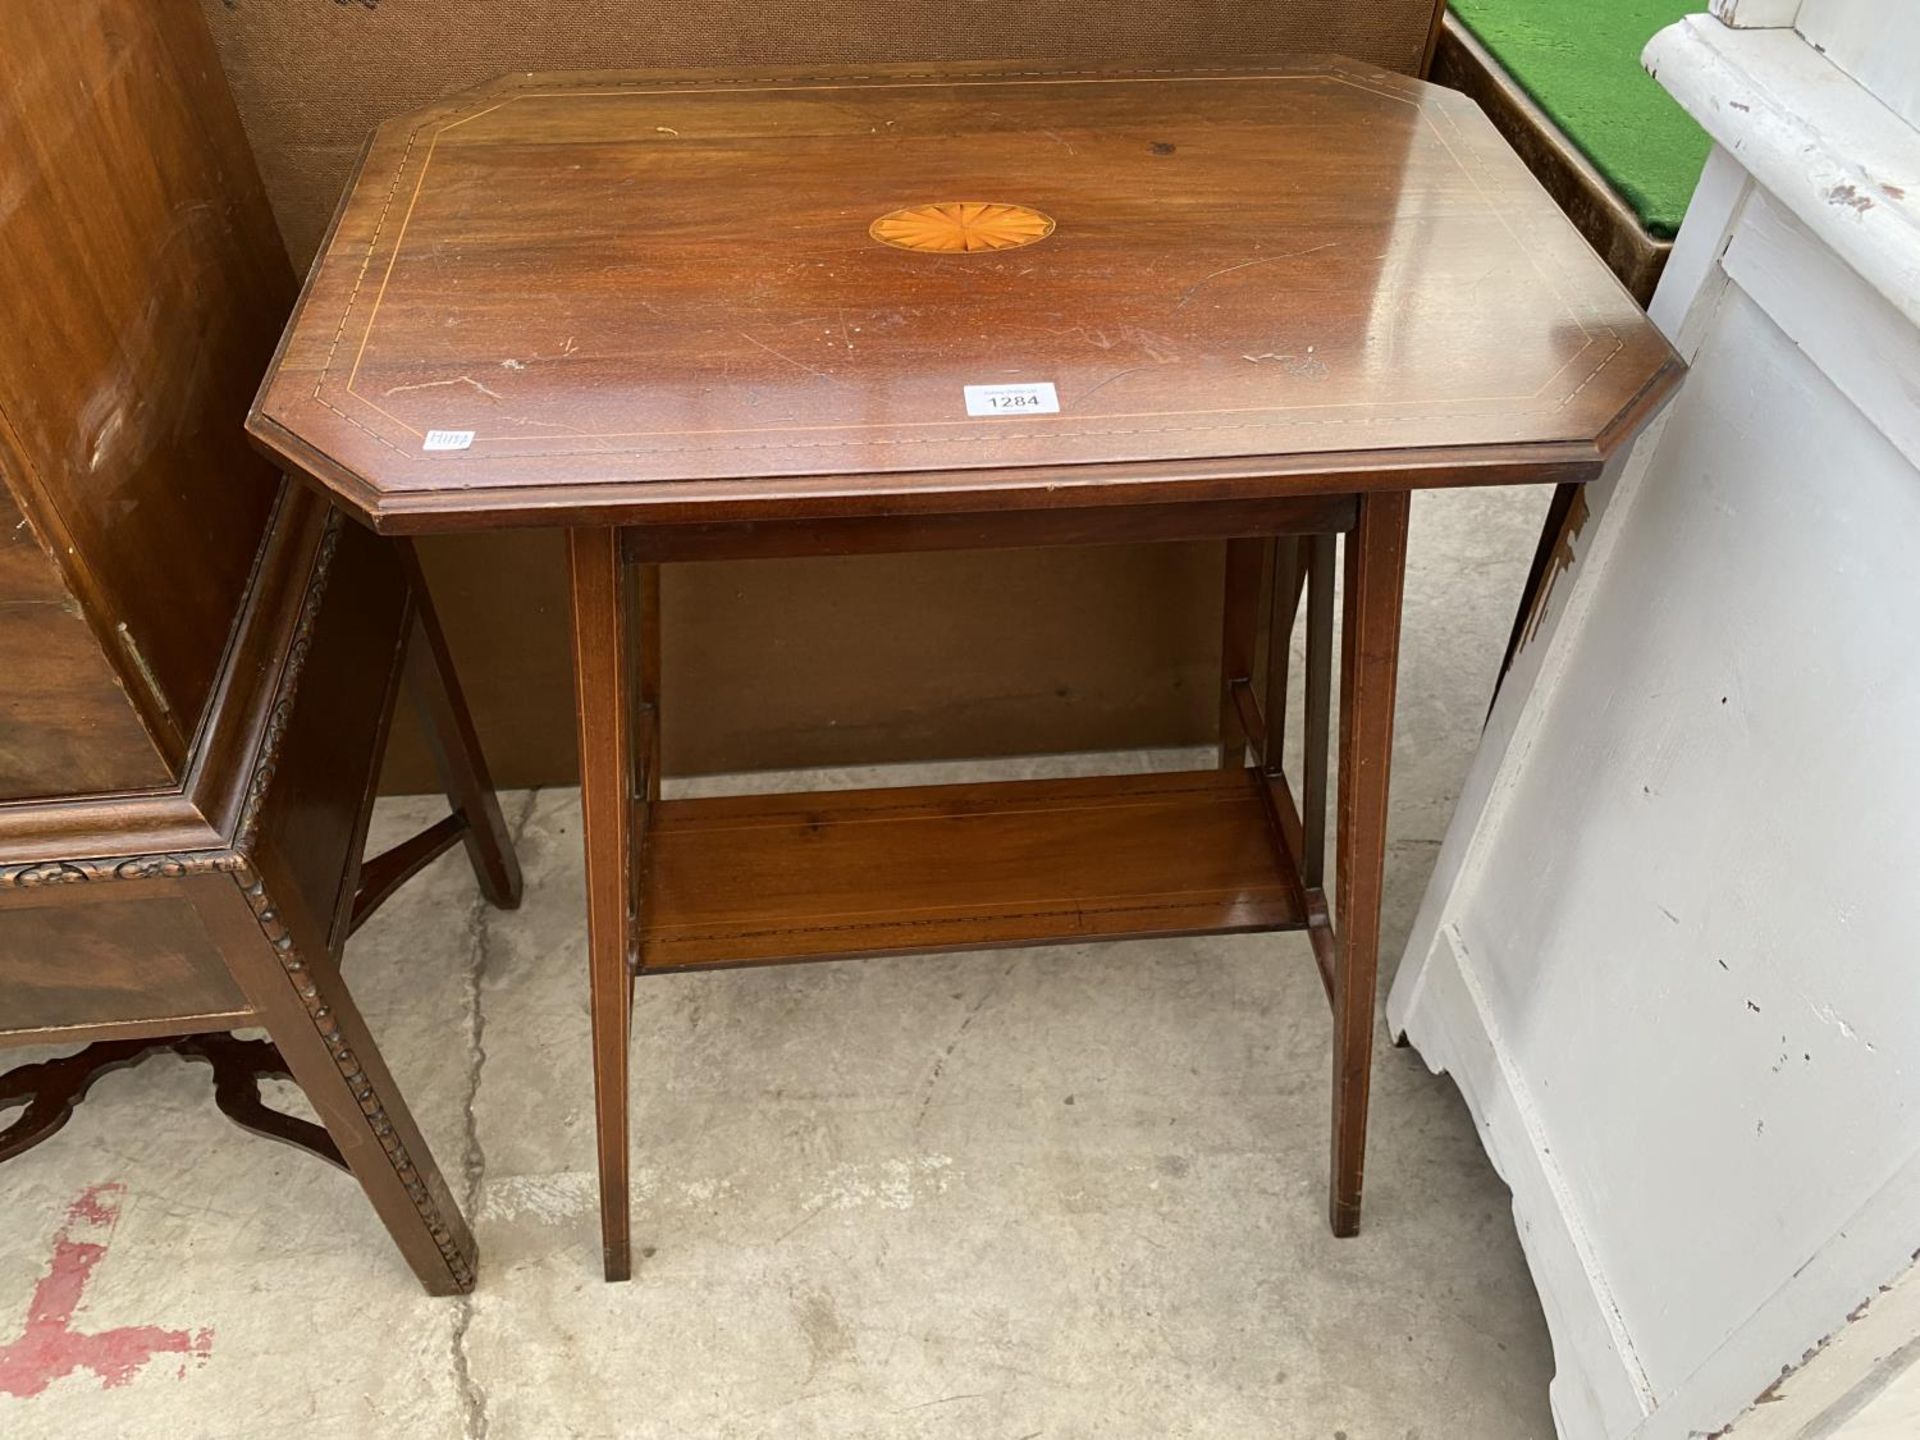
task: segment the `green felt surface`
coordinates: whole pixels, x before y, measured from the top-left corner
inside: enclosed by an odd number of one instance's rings
[[[1652,235],[1667,239],[1676,232],[1709,150],[1707,135],[1640,67],[1639,54],[1652,35],[1684,15],[1705,9],[1705,0],[1450,0],[1454,13],[1627,200]]]

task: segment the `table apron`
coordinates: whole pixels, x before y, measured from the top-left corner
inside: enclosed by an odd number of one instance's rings
[[[982,549],[1006,549],[1347,532],[1356,525],[1360,501],[1355,494],[1318,495],[934,515],[882,515],[766,521],[631,525],[621,528],[623,554],[630,563],[649,563]]]

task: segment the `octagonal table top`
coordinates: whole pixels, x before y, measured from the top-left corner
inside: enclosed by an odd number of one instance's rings
[[[1678,358],[1468,99],[1338,58],[1288,59],[1231,69],[1078,70],[1051,66],[869,67],[856,74],[585,73],[513,75],[382,126],[371,139],[248,421],[253,436],[383,531],[995,509],[1346,489],[1587,479],[1679,380]]]

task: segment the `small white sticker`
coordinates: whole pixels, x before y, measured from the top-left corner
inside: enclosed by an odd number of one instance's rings
[[[468,449],[475,439],[476,432],[469,430],[429,430],[425,436],[422,449],[429,452],[440,451],[456,451]]]
[[[969,385],[963,386],[967,415],[975,417],[1061,413],[1055,385],[1051,382],[1011,384]]]

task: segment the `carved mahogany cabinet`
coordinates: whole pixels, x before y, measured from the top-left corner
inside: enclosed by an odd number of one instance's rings
[[[90,5],[5,5],[0,19],[0,481],[0,1045],[89,1043],[76,1054],[0,1073],[0,1161],[50,1137],[96,1076],[163,1049],[212,1062],[220,1107],[246,1126],[317,1152],[356,1176],[423,1284],[437,1294],[467,1289],[473,1281],[473,1240],[340,974],[345,938],[397,885],[451,845],[464,842],[489,900],[515,904],[520,880],[433,613],[408,545],[379,539],[306,489],[290,486],[248,446],[241,424],[294,286],[201,18],[187,6],[100,0]],[[453,811],[445,820],[382,857],[360,860],[384,741],[402,687],[421,704]],[[322,1125],[266,1110],[253,1083],[260,1074],[291,1075],[309,1097]],[[256,1026],[271,1040],[237,1041],[226,1032]]]
[[[1400,604],[1410,492],[1423,487],[1589,480],[1678,382],[1676,356],[1467,99],[1359,63],[1332,59],[1194,67],[928,66],[517,75],[387,124],[371,140],[249,423],[261,442],[386,533],[564,526],[570,548],[607,1275],[628,1274],[628,1021],[633,977],[743,965],[1133,936],[1305,929],[1334,1014],[1331,1224],[1343,1236],[1359,1225]],[[1183,539],[1229,541],[1217,771],[708,801],[660,799],[658,566],[753,558]],[[1304,762],[1297,794],[1282,767],[1289,636],[1305,591]],[[1335,629],[1340,633],[1337,835],[1328,848]],[[1344,620],[1335,624],[1335,548],[1345,545]]]

